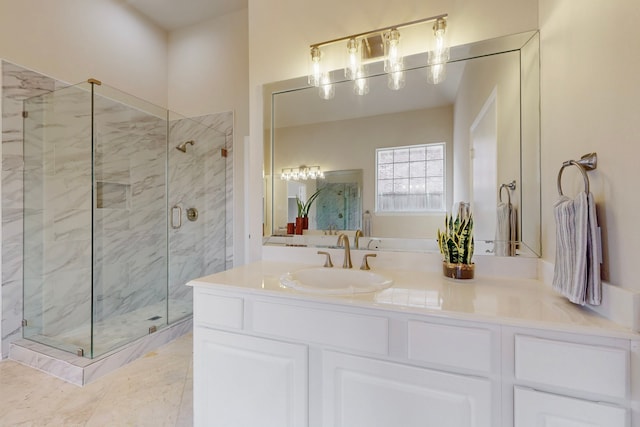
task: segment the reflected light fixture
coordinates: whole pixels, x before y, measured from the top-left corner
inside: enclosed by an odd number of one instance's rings
[[[281,179],[287,181],[292,181],[312,179],[324,179],[324,174],[319,166],[309,166],[301,165],[300,167],[294,168],[282,168]]]
[[[364,95],[369,92],[368,73],[367,64],[379,61],[384,61],[384,71],[388,76],[388,87],[393,90],[402,89],[405,85],[405,68],[400,39],[400,30],[406,27],[433,23],[433,34],[435,38],[435,47],[427,53],[428,83],[439,83],[445,80],[446,74],[446,63],[449,59],[449,47],[446,40],[447,14],[432,17],[404,23],[311,45],[310,50],[311,61],[308,81],[310,85],[319,87],[319,96],[324,99],[330,99],[334,97],[335,93],[331,72],[323,68],[324,54],[330,54],[336,50],[320,50],[324,47],[346,41],[346,58],[344,62],[344,72],[345,78],[354,81],[354,92],[359,95]],[[409,31],[409,36],[417,33]],[[329,61],[329,63],[337,63],[340,61]]]
[[[361,96],[365,95],[369,93],[369,83],[365,72],[362,67],[358,69],[354,85],[354,93]]]
[[[335,94],[335,90],[334,86],[331,82],[330,78],[329,73],[326,72],[321,74],[320,81],[319,90],[319,94],[322,99],[328,100],[333,98]]]

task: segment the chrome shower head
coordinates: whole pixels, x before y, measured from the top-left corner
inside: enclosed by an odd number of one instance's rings
[[[194,141],[192,140],[188,140],[178,145],[176,148],[177,149],[185,153],[186,153],[186,148],[187,144],[194,145]]]

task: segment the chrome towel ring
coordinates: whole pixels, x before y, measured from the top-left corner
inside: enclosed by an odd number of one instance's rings
[[[507,203],[511,205],[510,195],[510,191],[514,191],[516,188],[516,181],[514,180],[507,184],[501,184],[499,188],[499,200],[501,204],[502,202],[502,189],[505,188],[507,189]]]
[[[559,171],[557,179],[557,187],[559,195],[563,196],[561,184],[561,179],[563,171],[566,167],[573,165],[577,166],[583,176],[584,182],[585,191],[588,195],[590,190],[589,180],[586,171],[594,170],[597,166],[597,153],[589,153],[582,156],[580,160],[570,160],[563,162],[562,166]]]

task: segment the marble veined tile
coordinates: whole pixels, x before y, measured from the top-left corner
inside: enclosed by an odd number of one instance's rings
[[[0,417],[0,425],[23,426],[88,426],[118,425],[153,426],[192,426],[193,397],[192,336],[188,333],[175,339],[168,344],[152,350],[147,349],[143,356],[131,362],[128,366],[99,377],[81,388],[10,360],[0,362]]]

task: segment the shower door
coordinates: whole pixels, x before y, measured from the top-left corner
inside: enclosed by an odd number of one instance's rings
[[[226,254],[226,217],[225,213],[226,193],[226,167],[225,134],[199,121],[185,118],[170,112],[168,157],[169,173],[169,261],[168,318],[171,323],[192,314],[192,289],[184,284],[193,279],[224,270]]]
[[[83,353],[91,348],[92,302],[91,282],[92,274],[92,197],[91,96],[86,84],[69,87],[25,100],[23,106],[24,145],[23,238],[23,337],[73,353]]]

